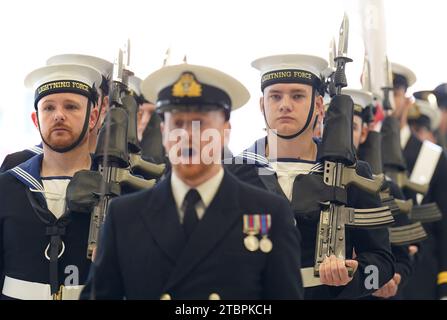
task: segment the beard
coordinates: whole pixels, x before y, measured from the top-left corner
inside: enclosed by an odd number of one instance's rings
[[[185,179],[192,180],[204,175],[204,173],[208,171],[212,166],[213,165],[209,165],[201,163],[199,164],[180,164],[173,166],[174,169],[179,177]]]
[[[43,142],[49,146],[52,150],[58,150],[66,148],[74,144],[79,137],[79,134],[74,133],[71,129],[64,126],[58,126],[51,128],[48,133],[42,134],[42,138]]]

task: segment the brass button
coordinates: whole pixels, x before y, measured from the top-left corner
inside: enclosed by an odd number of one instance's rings
[[[218,295],[220,294],[215,293],[211,293],[209,296],[209,300],[221,300],[220,296]]]
[[[170,295],[171,294],[164,293],[166,294],[163,294],[160,298],[160,300],[172,300],[172,299]]]

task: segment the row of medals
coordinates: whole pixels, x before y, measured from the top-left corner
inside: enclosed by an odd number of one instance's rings
[[[262,236],[261,240],[260,241],[254,232],[250,232],[244,239],[244,244],[247,250],[251,251],[252,252],[257,251],[259,248],[262,252],[267,253],[269,253],[272,249],[273,245],[272,242],[266,235]]]

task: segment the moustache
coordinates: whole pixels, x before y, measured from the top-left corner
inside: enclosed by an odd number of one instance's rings
[[[194,148],[188,147],[190,148],[182,148],[181,151],[181,155],[184,157],[192,157],[196,155],[197,153],[197,152]]]

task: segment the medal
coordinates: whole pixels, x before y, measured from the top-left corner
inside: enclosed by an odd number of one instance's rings
[[[244,227],[243,232],[248,235],[244,238],[244,244],[247,250],[253,252],[259,249],[259,241],[257,237],[256,236],[259,232],[259,225],[256,220],[254,215],[244,215],[243,217]]]
[[[260,215],[261,234],[262,238],[260,241],[260,248],[262,252],[267,253],[271,252],[273,245],[272,241],[268,238],[268,233],[270,229],[271,225],[271,215],[267,214],[269,215]]]
[[[249,235],[244,238],[244,244],[247,250],[253,252],[259,249],[259,241],[257,237],[253,235]]]
[[[269,253],[272,249],[273,245],[271,241],[268,237],[264,236],[260,241],[260,247],[261,251],[265,253]]]

